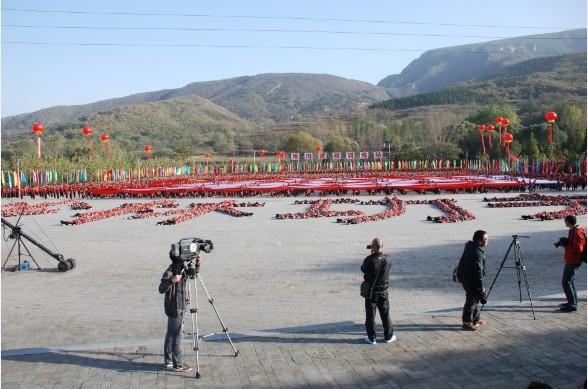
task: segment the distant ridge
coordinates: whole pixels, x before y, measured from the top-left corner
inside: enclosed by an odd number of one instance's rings
[[[484,43],[474,44],[431,50],[424,53],[417,59],[411,62],[400,74],[388,76],[379,82],[378,86],[387,88],[392,97],[400,97],[438,90],[458,82],[485,77],[500,72],[503,67],[531,59],[536,58],[566,54],[586,52],[587,44],[587,29],[577,29],[561,32],[527,36],[492,41]]]

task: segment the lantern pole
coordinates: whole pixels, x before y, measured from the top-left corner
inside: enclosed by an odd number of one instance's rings
[[[16,180],[18,184],[18,193],[19,199],[21,196],[21,187],[20,180],[21,182],[20,167],[20,160],[21,159],[17,158],[17,171],[18,179]]]

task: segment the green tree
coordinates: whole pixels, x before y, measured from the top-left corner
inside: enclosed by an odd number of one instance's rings
[[[559,110],[560,116],[556,122],[557,128],[567,134],[567,139],[565,142],[560,139],[555,139],[553,140],[562,142],[564,147],[569,150],[570,157],[575,158],[580,155],[585,155],[586,151],[586,121],[585,116],[579,107],[571,105],[565,105],[557,109]]]
[[[181,140],[177,145],[175,149],[177,157],[183,160],[187,159],[188,158],[193,155],[194,155],[194,149],[191,142],[187,140]]]
[[[417,148],[414,143],[405,143],[395,157],[395,160],[405,161],[408,160],[413,160],[422,159],[422,153]]]
[[[519,121],[518,116],[514,107],[503,105],[490,104],[485,106],[481,108],[473,114],[467,117],[466,120],[476,125],[482,124],[487,125],[491,124],[497,127],[495,120],[497,117],[508,118],[511,124],[518,123]]]
[[[421,153],[424,159],[429,160],[438,160],[436,159],[451,160],[458,159],[461,153],[461,149],[456,145],[452,143],[446,142],[436,142],[426,146],[421,149]]]
[[[336,137],[330,141],[325,145],[324,150],[326,152],[345,152],[350,151],[359,152],[360,150],[358,143],[354,140],[350,138],[344,137]]]
[[[289,137],[286,142],[283,149],[287,152],[308,152],[312,150],[315,150],[317,146],[321,146],[322,142],[318,139],[306,132],[302,131],[295,134]]]
[[[540,152],[538,143],[535,137],[534,132],[531,132],[529,139],[526,146],[523,150],[524,154],[529,158],[532,159],[536,159],[540,158]]]

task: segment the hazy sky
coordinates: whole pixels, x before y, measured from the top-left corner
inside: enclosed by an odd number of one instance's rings
[[[152,0],[130,1],[2,0],[1,116],[5,117],[59,105],[84,104],[137,93],[182,87],[192,82],[218,80],[247,75],[288,72],[329,74],[376,84],[386,76],[398,73],[427,50],[512,37],[546,33],[586,27],[586,0],[507,0],[480,1],[462,0],[443,2],[436,0],[382,1],[314,0],[246,1]]]

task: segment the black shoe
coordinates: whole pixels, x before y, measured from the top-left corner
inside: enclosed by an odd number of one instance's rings
[[[561,302],[560,307],[566,307],[570,305],[570,304],[566,302],[567,303],[562,303]]]
[[[181,372],[187,372],[192,370],[192,367],[191,367],[187,365],[183,364],[173,368],[174,371]]]
[[[560,307],[560,310],[564,312],[573,312],[577,311],[577,308],[569,305],[564,306]]]

